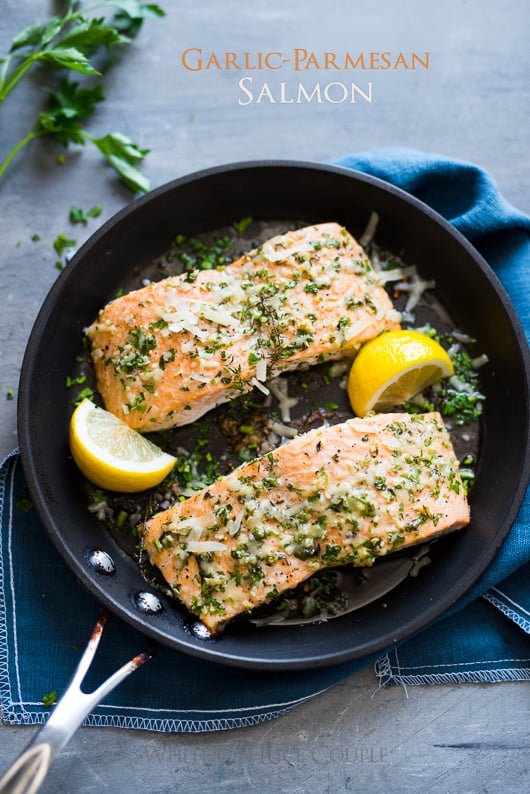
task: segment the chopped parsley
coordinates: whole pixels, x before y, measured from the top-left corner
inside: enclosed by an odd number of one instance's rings
[[[41,699],[42,704],[46,707],[50,707],[56,704],[58,697],[57,693],[54,689],[44,695]]]
[[[228,264],[232,261],[231,253],[234,245],[234,239],[228,235],[219,235],[211,242],[205,242],[197,237],[188,237],[182,234],[177,234],[173,240],[167,258],[170,262],[175,256],[182,264],[184,271],[188,273],[187,280],[193,282],[197,276],[189,271],[200,270],[208,270]]]
[[[73,205],[70,209],[69,218],[71,223],[80,223],[86,225],[90,218],[96,218],[100,216],[102,212],[102,207],[95,205],[85,212],[80,208]]]
[[[57,254],[61,256],[67,251],[73,248],[77,245],[77,240],[69,238],[63,233],[60,233],[54,241],[53,246]]]
[[[247,216],[238,221],[234,222],[234,228],[239,235],[243,234],[253,221],[253,219],[251,216]]]
[[[422,330],[433,338],[448,351],[454,368],[454,375],[443,380],[420,395],[405,403],[404,409],[410,413],[418,413],[437,410],[445,417],[451,418],[457,426],[467,425],[478,420],[482,414],[485,397],[481,390],[479,372],[471,355],[459,344],[455,344],[455,339],[451,333],[440,333],[430,327]]]

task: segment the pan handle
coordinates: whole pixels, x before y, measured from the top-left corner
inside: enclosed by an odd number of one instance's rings
[[[35,794],[42,784],[55,758],[93,709],[120,683],[133,672],[145,663],[153,655],[151,651],[143,651],[121,667],[92,692],[88,693],[81,691],[81,684],[91,664],[100,641],[107,618],[106,613],[101,613],[94,627],[90,639],[70,682],[45,725],[41,728],[27,747],[8,770],[0,781],[0,794]]]

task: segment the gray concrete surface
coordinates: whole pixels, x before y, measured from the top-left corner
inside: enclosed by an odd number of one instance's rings
[[[405,145],[473,161],[491,171],[508,200],[530,213],[529,107],[530,7],[525,0],[447,0],[438,4],[412,0],[327,0],[270,0],[201,2],[162,0],[167,18],[150,21],[107,80],[107,100],[90,124],[95,135],[118,129],[152,150],[143,169],[155,186],[189,171],[230,161],[280,157],[319,160],[374,146]],[[213,790],[220,792],[408,792],[448,794],[522,794],[530,789],[528,712],[530,699],[528,685],[516,683],[380,690],[370,669],[279,719],[248,730],[190,736],[89,728],[80,730],[56,763],[43,792],[127,792],[135,794]],[[37,311],[57,275],[52,243],[59,233],[70,233],[80,242],[130,199],[91,150],[68,150],[66,166],[56,166],[54,146],[37,141],[14,163],[0,185],[0,262],[3,300],[0,315],[0,454],[16,446],[16,401],[19,372],[25,344]],[[320,103],[256,102],[260,85],[266,81],[278,100],[282,80],[290,91],[301,81],[309,88],[316,82],[351,82],[353,73],[316,71],[185,70],[180,63],[183,50],[201,47],[204,53],[293,51],[294,47],[316,52],[429,52],[429,69],[355,72],[354,80],[366,94],[371,81],[372,102]],[[41,94],[31,78],[0,108],[0,150],[7,151],[28,129]],[[15,32],[49,13],[54,4],[45,0],[2,0],[0,53],[5,53]],[[0,772],[28,741],[33,729],[0,726]],[[85,227],[69,227],[68,212],[73,203],[84,208],[102,205],[103,215]],[[238,86],[238,80],[252,75],[253,102]]]

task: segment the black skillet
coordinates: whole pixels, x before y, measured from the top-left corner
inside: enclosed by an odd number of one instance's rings
[[[22,459],[32,497],[50,536],[76,577],[104,607],[144,634],[176,650],[223,663],[244,667],[290,669],[329,665],[376,652],[419,631],[453,604],[478,578],[496,554],[515,517],[528,481],[529,368],[526,344],[518,321],[498,279],[469,243],[435,212],[405,193],[374,178],[337,167],[295,162],[272,161],[237,164],[204,171],[175,180],[134,202],[108,222],[81,248],[52,288],[33,327],[22,368],[19,408],[19,431]],[[339,221],[358,236],[373,210],[379,214],[378,243],[392,251],[405,253],[406,261],[417,265],[423,277],[436,279],[436,294],[459,328],[479,340],[479,350],[490,358],[482,373],[482,388],[486,396],[470,526],[438,545],[430,565],[414,578],[407,579],[385,596],[385,609],[379,599],[358,610],[328,622],[285,628],[241,623],[213,641],[191,631],[189,616],[173,602],[147,585],[135,561],[88,511],[83,481],[69,455],[67,431],[73,396],[65,387],[65,378],[73,372],[84,329],[120,286],[164,253],[176,233],[193,235],[224,227],[246,216],[267,221]],[[114,566],[94,565],[94,550],[100,562],[110,557]]]

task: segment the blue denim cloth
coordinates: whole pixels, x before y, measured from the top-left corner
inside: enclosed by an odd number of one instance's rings
[[[249,726],[278,716],[373,663],[381,684],[430,684],[449,681],[491,681],[530,679],[530,499],[528,493],[513,527],[493,563],[468,594],[432,626],[387,653],[325,669],[270,674],[223,667],[165,649],[125,681],[87,719],[84,724],[176,732],[200,732]],[[51,691],[63,692],[98,615],[98,606],[80,586],[52,545],[34,509],[26,510],[27,489],[18,455],[14,452],[0,466],[0,707],[6,724],[34,724],[44,722],[50,709],[40,701]],[[506,203],[489,176],[476,166],[410,150],[386,149],[341,157],[333,162],[370,173],[409,191],[445,216],[478,248],[500,277],[528,334],[530,322],[530,219]],[[93,685],[145,647],[145,638],[118,621],[110,620],[91,672]]]

